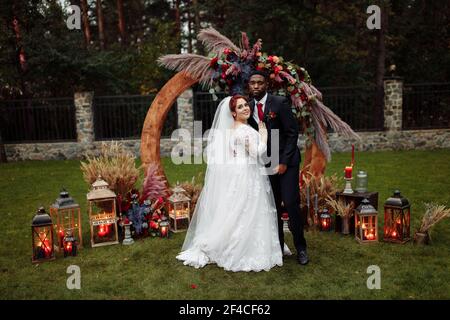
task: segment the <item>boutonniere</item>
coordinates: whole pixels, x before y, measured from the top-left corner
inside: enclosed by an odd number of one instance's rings
[[[269,111],[266,115],[266,119],[265,119],[266,121],[274,119],[278,116],[277,115],[275,112],[271,111]]]

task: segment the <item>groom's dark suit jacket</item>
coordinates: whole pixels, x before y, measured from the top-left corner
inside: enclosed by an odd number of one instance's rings
[[[278,224],[279,242],[283,253],[284,239],[283,223],[281,219],[282,213],[287,211],[294,242],[298,252],[306,249],[306,242],[303,231],[303,220],[300,215],[299,175],[300,153],[297,143],[299,132],[299,128],[298,123],[293,114],[289,100],[285,97],[275,96],[269,94],[267,98],[264,113],[264,118],[268,131],[268,142],[267,147],[269,156],[274,152],[279,151],[279,163],[287,165],[287,170],[283,175],[273,174],[269,176],[270,181],[274,195],[278,216]],[[271,150],[271,130],[279,129],[279,150]],[[255,111],[255,101],[251,99],[250,104],[252,115],[248,120],[249,125],[258,131],[258,125],[252,116]],[[265,166],[270,167],[271,163]]]
[[[284,97],[268,94],[264,111],[264,121],[268,130],[267,152],[269,157],[271,154],[271,134],[270,130],[277,129],[279,130],[279,163],[289,166],[299,166],[301,158],[299,149],[297,145],[297,141],[299,133],[299,128],[298,123],[292,112],[290,101]],[[252,115],[248,120],[248,124],[258,131],[258,125],[254,119],[253,114],[255,112],[255,100],[251,98],[250,105]]]

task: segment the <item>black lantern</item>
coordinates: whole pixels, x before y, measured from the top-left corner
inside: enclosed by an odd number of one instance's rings
[[[319,217],[319,227],[320,231],[331,231],[331,216],[327,208],[324,208],[320,214]]]
[[[369,200],[366,197],[357,208],[355,211],[355,237],[358,242],[363,243],[370,243],[378,241],[377,222],[377,217],[378,213],[376,209],[371,205]]]
[[[33,252],[32,259],[32,263],[38,263],[55,259],[55,256],[53,240],[53,226],[51,217],[45,211],[44,207],[40,207],[37,212],[32,221],[31,227],[32,237],[32,248]]]
[[[60,192],[60,196],[56,200],[54,204],[50,206],[50,213],[54,226],[56,235],[57,249],[63,249],[63,240],[68,230],[72,234],[78,234],[79,243],[79,247],[82,248],[81,213],[79,203],[78,205],[65,189]]]
[[[170,227],[170,223],[167,217],[163,214],[161,217],[161,221],[159,223],[159,233],[161,238],[169,238]]]
[[[76,240],[74,236],[73,237],[73,232],[70,230],[69,229],[66,233],[66,235],[63,240],[63,245],[64,257],[71,256],[76,256],[77,254],[77,249],[78,245]]]
[[[392,196],[388,198],[384,205],[384,236],[383,240],[387,242],[400,243],[405,243],[410,240],[410,204],[408,200],[401,195],[400,191],[396,190]]]

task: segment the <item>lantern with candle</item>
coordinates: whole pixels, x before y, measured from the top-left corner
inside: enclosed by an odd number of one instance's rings
[[[190,221],[190,198],[184,193],[186,192],[177,181],[177,185],[172,189],[173,193],[168,199],[167,204],[166,210],[168,213],[172,228],[171,230],[174,232],[178,232],[187,229],[189,225]]]
[[[52,219],[55,231],[57,235],[56,239],[56,243],[58,250],[63,249],[63,241],[66,234],[69,229],[72,234],[78,234],[79,243],[79,247],[82,247],[81,213],[79,204],[77,204],[67,191],[63,189],[60,193],[54,204],[50,205],[50,215]]]
[[[91,243],[92,247],[95,247],[114,244],[119,244],[118,237],[116,210],[116,195],[109,187],[108,183],[99,177],[92,185],[92,189],[87,195],[87,199],[89,203],[89,217],[91,233]]]
[[[331,231],[331,216],[327,208],[324,208],[320,214],[319,217],[319,227],[320,231],[327,231],[325,232]]]
[[[64,257],[71,256],[76,256],[77,254],[77,249],[78,245],[76,240],[74,236],[72,230],[68,229],[70,230],[66,230],[66,234],[63,240],[63,247]]]
[[[392,196],[388,198],[384,205],[384,236],[383,240],[387,242],[399,243],[404,244],[410,240],[410,204],[408,200],[402,196],[399,190],[396,190]]]
[[[44,207],[40,207],[34,217],[32,221],[31,227],[32,237],[32,263],[38,263],[46,261],[54,260],[55,256],[53,238],[53,225],[51,217],[45,211]]]
[[[377,220],[378,211],[371,205],[369,200],[366,197],[361,203],[355,210],[355,237],[358,242],[363,243],[370,243],[378,241],[378,236],[377,227],[378,229]]]
[[[159,223],[159,233],[161,238],[169,238],[170,224],[170,223],[167,217],[163,214],[161,217],[161,221]]]

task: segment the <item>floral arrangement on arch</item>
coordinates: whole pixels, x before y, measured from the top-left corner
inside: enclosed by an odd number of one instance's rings
[[[159,64],[173,70],[184,71],[194,78],[199,78],[199,82],[213,94],[218,91],[225,91],[232,95],[237,94],[243,94],[253,70],[260,70],[266,72],[269,76],[269,90],[274,94],[289,97],[292,103],[292,111],[298,120],[303,133],[306,137],[307,146],[309,147],[314,140],[328,161],[332,157],[326,137],[328,125],[337,133],[350,138],[360,138],[349,126],[322,103],[322,95],[318,89],[313,86],[311,78],[305,68],[299,66],[276,55],[270,55],[262,51],[262,40],[258,39],[251,47],[247,34],[242,31],[240,46],[236,46],[233,42],[211,27],[200,31],[197,37],[205,46],[209,53],[208,57],[194,54],[171,54],[163,56],[158,59]]]

